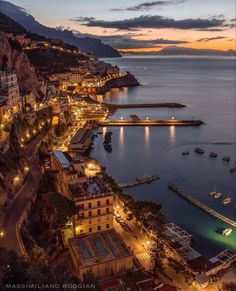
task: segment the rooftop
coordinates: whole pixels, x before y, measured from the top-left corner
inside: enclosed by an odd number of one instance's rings
[[[96,177],[94,178],[88,178],[87,182],[81,183],[77,183],[69,185],[70,190],[72,195],[74,199],[85,199],[89,197],[93,198],[103,196],[112,195],[112,194],[109,188],[100,180]]]
[[[69,244],[78,262],[81,267],[102,263],[131,255],[131,251],[126,247],[116,231],[112,229],[113,230],[109,230],[97,233],[90,234],[73,238],[69,240]]]
[[[70,162],[68,158],[65,153],[62,153],[64,152],[58,150],[54,150],[53,153],[63,168],[66,168],[70,166]]]

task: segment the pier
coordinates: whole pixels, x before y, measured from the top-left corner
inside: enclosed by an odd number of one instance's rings
[[[176,193],[180,196],[185,199],[191,203],[209,214],[215,218],[220,220],[234,227],[236,227],[236,221],[233,220],[228,218],[212,209],[197,199],[186,193],[174,184],[169,184],[168,187],[170,189]]]
[[[126,120],[120,119],[122,120],[107,120],[98,122],[98,126],[145,126],[199,126],[204,124],[203,121],[199,120],[173,120],[175,119],[167,120],[153,120],[149,119],[141,120]]]
[[[119,184],[119,187],[122,188],[127,188],[132,187],[143,184],[150,183],[151,183],[156,180],[160,179],[161,178],[157,175],[153,175],[155,176],[149,176],[141,178],[136,178],[136,179],[132,181],[127,183]]]
[[[141,108],[184,108],[187,106],[179,103],[175,103],[171,102],[173,103],[148,103],[130,104],[116,104],[100,103],[103,105],[114,108],[115,109],[124,109]]]

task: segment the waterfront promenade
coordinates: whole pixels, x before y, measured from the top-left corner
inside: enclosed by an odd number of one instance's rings
[[[107,120],[99,122],[98,121],[98,126],[199,126],[204,124],[203,121],[199,120],[173,120],[175,119],[167,120],[156,120],[146,119],[144,120]]]
[[[236,221],[233,220],[228,218],[212,209],[206,205],[182,190],[177,186],[173,184],[169,184],[168,187],[170,189],[176,193],[180,196],[185,199],[191,203],[209,214],[215,218],[216,218],[234,227],[236,227]]]

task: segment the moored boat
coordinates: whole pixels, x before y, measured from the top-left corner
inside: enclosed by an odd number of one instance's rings
[[[230,204],[232,199],[229,197],[227,197],[227,198],[223,200],[223,204],[225,205]]]
[[[201,154],[205,153],[204,152],[204,150],[200,148],[195,148],[195,152]]]
[[[213,152],[211,152],[209,155],[209,157],[215,158],[219,155]]]
[[[215,191],[211,192],[209,194],[210,197],[213,197],[218,193]]]
[[[181,154],[184,155],[189,155],[190,154],[189,151],[185,151]]]
[[[220,193],[216,193],[213,197],[215,198],[213,199],[217,199],[221,198],[222,194]]]
[[[228,161],[230,161],[230,157],[229,156],[225,156],[221,159],[224,161],[230,162]]]
[[[230,228],[225,228],[227,229],[223,230],[222,235],[226,236],[230,236],[231,235],[233,230]]]

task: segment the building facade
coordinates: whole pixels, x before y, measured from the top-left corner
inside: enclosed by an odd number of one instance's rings
[[[67,153],[59,151],[55,151],[52,153],[51,162],[52,168],[56,171],[55,178],[55,183],[57,187],[57,191],[64,195],[75,203],[78,208],[78,214],[74,216],[73,224],[74,228],[74,233],[76,236],[89,233],[99,232],[113,228],[113,194],[109,188],[97,177],[90,177],[87,174],[91,165],[89,159],[72,159],[70,155]]]
[[[16,74],[14,71],[10,72],[4,71],[0,71],[0,96],[1,98],[6,100],[8,109],[7,110],[9,115],[11,116],[16,113],[20,112],[22,108],[22,104],[20,96],[18,83]]]

